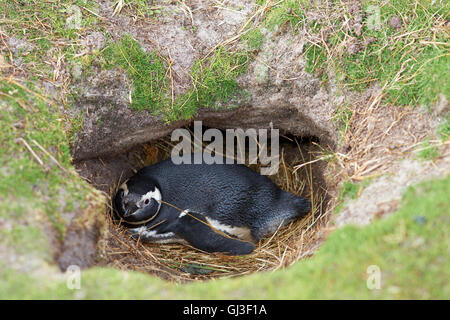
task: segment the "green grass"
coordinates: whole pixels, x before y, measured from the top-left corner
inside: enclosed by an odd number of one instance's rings
[[[389,217],[378,220],[365,227],[346,226],[332,233],[311,259],[301,261],[287,269],[271,273],[260,273],[236,279],[224,279],[180,285],[170,283],[136,272],[126,272],[104,268],[93,268],[82,273],[81,284],[82,288],[81,292],[67,289],[63,280],[37,278],[8,269],[1,269],[0,286],[0,298],[74,298],[77,294],[89,299],[122,298],[165,299],[448,299],[450,295],[450,286],[448,282],[450,275],[450,266],[447,257],[449,239],[448,232],[450,221],[448,214],[450,186],[450,177],[440,180],[433,180],[410,187],[404,196],[400,209]],[[380,289],[369,289],[366,284],[369,277],[368,268],[374,265],[380,269]]]
[[[0,13],[4,14],[6,19],[0,24],[6,33],[20,39],[26,40],[31,46],[31,50],[26,52],[19,52],[20,57],[26,65],[32,72],[29,80],[36,80],[53,77],[53,68],[46,62],[59,57],[64,57],[64,62],[72,64],[81,62],[82,57],[75,57],[81,45],[78,41],[81,36],[85,34],[88,29],[93,30],[97,21],[97,17],[89,11],[95,12],[98,6],[97,2],[92,0],[62,0],[50,1],[28,0],[26,1],[0,1]]]
[[[188,119],[195,115],[199,107],[210,108],[220,108],[222,103],[227,103],[240,94],[241,90],[235,79],[246,71],[249,58],[246,51],[229,52],[223,47],[219,47],[207,58],[195,61],[190,72],[193,83],[192,87],[184,94],[175,97],[171,96],[171,82],[169,76],[168,64],[165,58],[160,55],[155,51],[150,53],[144,52],[137,42],[129,36],[124,36],[120,41],[110,44],[104,53],[105,66],[111,68],[117,65],[126,71],[133,84],[133,89],[131,97],[131,107],[136,110],[147,110],[156,115],[161,115],[165,121],[175,121],[181,119]]]
[[[64,77],[64,68],[68,70],[71,65],[83,63],[84,57],[74,56],[84,48],[81,39],[89,32],[97,30],[97,16],[91,12],[96,10],[97,2],[88,0],[22,1],[0,1],[0,26],[3,32],[2,55],[10,64],[10,56],[20,68],[1,69],[0,83],[0,247],[7,250],[7,256],[27,268],[32,264],[41,265],[54,264],[55,247],[63,240],[74,213],[82,219],[87,211],[90,215],[88,219],[83,220],[87,225],[99,216],[91,210],[94,205],[101,206],[102,197],[93,198],[94,189],[78,176],[73,168],[69,145],[76,131],[84,125],[79,116],[67,120],[60,110],[69,107],[72,93],[67,87],[71,79],[57,78],[58,72]],[[27,43],[28,48],[14,52],[14,48],[5,46],[5,35]],[[55,97],[48,97],[42,87],[43,81],[54,83],[59,95]]]
[[[305,18],[305,12],[309,5],[309,1],[303,0],[286,0],[281,2],[280,2],[275,6],[270,6],[267,11],[264,23],[270,30],[274,30],[276,26],[277,27],[281,27],[288,26],[295,31],[300,27],[303,22]],[[263,4],[261,1],[261,5]]]
[[[363,189],[369,185],[371,181],[370,179],[366,179],[359,183],[354,183],[350,181],[344,181],[340,189],[339,195],[337,199],[337,204],[335,208],[335,213],[339,213],[342,209],[347,200],[354,199],[356,199],[363,190]]]
[[[424,141],[419,148],[419,149],[416,154],[418,159],[426,161],[428,160],[432,160],[440,156],[440,153],[437,147],[438,146],[433,145],[428,141]]]
[[[24,225],[19,223],[15,225],[10,229],[0,229],[0,235],[2,239],[1,243],[11,249],[14,249],[15,254],[26,254],[31,253],[34,255],[43,256],[48,261],[50,261],[52,257],[49,254],[51,251],[50,245],[46,239],[46,237],[41,228],[31,225]]]
[[[288,269],[271,273],[261,273],[237,279],[223,279],[209,282],[177,285],[137,272],[127,272],[106,268],[95,268],[82,272],[82,291],[69,290],[56,267],[40,267],[39,273],[17,271],[14,266],[0,260],[0,298],[152,298],[265,299],[336,298],[393,298],[446,299],[450,297],[448,251],[449,208],[450,178],[423,183],[409,189],[398,212],[389,217],[362,228],[348,226],[333,232],[314,257],[300,262]],[[94,1],[37,1],[0,1],[0,11],[13,21],[2,25],[4,31],[33,43],[32,51],[19,53],[28,80],[0,77],[0,215],[2,226],[0,233],[0,246],[13,251],[19,262],[27,267],[31,262],[30,256],[37,255],[52,263],[51,244],[44,230],[48,227],[55,231],[60,240],[64,235],[68,216],[87,207],[91,202],[92,188],[73,173],[69,149],[70,137],[84,124],[76,116],[72,123],[73,130],[66,135],[59,103],[47,101],[38,85],[39,81],[53,77],[53,69],[43,61],[55,62],[58,56],[64,56],[64,62],[91,64],[90,56],[75,58],[80,48],[77,39],[96,26],[96,17],[83,9],[81,29],[66,29],[67,7],[73,4],[93,9],[96,5]],[[191,71],[195,86],[173,101],[168,93],[167,70],[166,60],[156,53],[145,53],[130,39],[126,48],[122,47],[129,55],[118,55],[119,50],[107,53],[127,71],[135,64],[137,72],[129,74],[136,88],[136,82],[141,82],[136,100],[142,103],[139,107],[148,108],[148,100],[163,95],[164,104],[159,105],[165,117],[172,120],[192,116],[199,107],[218,108],[242,94],[235,78],[245,72],[250,57],[247,51],[229,52],[224,48],[219,48],[207,58],[196,62]],[[437,93],[439,78],[445,70],[434,50],[442,50],[441,46],[421,46],[422,37],[413,43],[413,68],[404,71],[417,73],[407,85],[416,88],[417,103]],[[269,16],[273,11],[272,23],[298,29],[302,12],[295,2],[288,1],[268,10]],[[381,290],[370,290],[366,287],[367,267],[376,264],[381,270]],[[342,191],[342,200],[356,197],[362,185],[345,182]],[[246,39],[248,48],[254,50],[264,42],[257,30]],[[396,55],[382,73],[387,82],[398,62]],[[448,139],[448,119],[437,129],[442,138]],[[160,88],[160,92],[144,86],[149,77]],[[345,111],[335,119],[344,124],[349,115]],[[48,154],[52,155],[64,169],[59,168]],[[419,25],[426,25],[423,18],[417,17]],[[424,14],[428,17],[435,11],[426,9]],[[350,67],[351,57],[343,62]],[[23,141],[27,143],[36,156],[27,148]],[[431,88],[427,89],[424,83],[430,83]],[[277,8],[291,9],[284,12]],[[395,32],[387,37],[398,36]],[[101,209],[91,213],[101,213]]]
[[[75,136],[77,132],[81,132],[84,126],[84,118],[81,112],[77,114],[73,115],[70,119],[66,119],[66,124],[65,122],[66,127],[65,129],[67,138],[70,144],[73,144],[75,141]]]
[[[442,141],[446,141],[448,138],[450,134],[450,115],[446,115],[445,117],[438,126],[437,129],[437,133],[439,137],[440,137]]]
[[[136,17],[143,18],[153,17],[161,14],[162,12],[162,7],[156,6],[150,6],[151,2],[147,0],[125,0],[124,3],[124,8],[127,12],[127,13],[132,15]]]
[[[98,2],[91,0],[66,0],[48,1],[31,0],[27,1],[0,1],[0,11],[7,18],[0,23],[7,35],[28,43],[29,49],[20,49],[15,59],[21,62],[21,67],[25,73],[28,81],[38,83],[45,81],[61,81],[65,82],[64,90],[61,101],[65,108],[69,108],[76,94],[65,79],[55,79],[57,65],[59,64],[64,67],[65,71],[70,71],[75,65],[80,67],[89,65],[90,61],[99,52],[77,56],[83,49],[83,44],[80,40],[90,32],[99,30],[97,17],[94,13],[98,10]],[[73,119],[67,119],[66,129],[69,133],[69,140],[73,142],[74,135],[82,126],[82,120],[76,115]],[[4,57],[9,61],[11,52],[7,52]],[[88,72],[86,67],[83,71]]]
[[[342,21],[352,17],[349,11],[338,2],[331,2],[331,12],[342,12],[336,19],[332,15],[325,21],[315,21],[307,25],[304,14],[308,10],[322,11],[323,7],[301,1],[284,1],[269,10],[264,23],[271,28],[287,26],[289,31],[296,33],[302,28],[307,28],[310,33],[316,36],[314,43],[306,43],[304,53],[307,63],[305,70],[311,73],[316,73],[322,81],[328,81],[329,72],[335,75],[338,85],[360,91],[365,89],[377,81],[384,90],[384,101],[391,104],[416,106],[421,104],[431,107],[436,101],[440,92],[450,99],[450,82],[444,80],[450,72],[450,52],[448,48],[448,31],[445,26],[450,7],[448,3],[435,2],[420,0],[416,2],[405,0],[395,0],[381,3],[375,0],[362,1],[365,18],[363,22],[362,35],[357,35],[343,25]],[[347,45],[350,38],[357,39],[360,50],[355,53],[348,52]],[[390,26],[389,21],[394,15],[404,20],[402,26],[397,30]],[[380,23],[377,29],[370,24],[373,19],[373,8],[380,10]],[[325,25],[330,31],[325,36],[321,35]],[[372,39],[371,44],[364,44],[368,39]],[[323,38],[325,43],[316,39]]]
[[[252,51],[255,50],[259,49],[262,45],[264,41],[264,37],[260,29],[260,28],[255,27],[253,28],[248,30],[241,38],[241,40],[245,42],[247,45],[248,50]]]
[[[228,52],[224,47],[220,47],[210,56],[205,59],[195,61],[191,69],[191,74],[193,81],[193,88],[177,99],[177,103],[173,113],[169,114],[169,118],[175,120],[179,113],[183,114],[183,118],[187,119],[194,115],[197,109],[201,107],[218,109],[222,107],[221,102],[229,107],[229,101],[243,93],[236,79],[236,78],[247,70],[248,58],[246,52]]]
[[[161,13],[159,12],[155,12],[151,10],[149,5],[149,1],[143,0],[125,0],[124,2],[126,6],[127,6],[135,10],[137,15],[142,16],[150,16],[154,14]]]
[[[306,61],[307,63],[305,67],[305,71],[311,73],[315,73],[319,76],[320,80],[324,82],[328,80],[327,65],[327,60],[328,58],[326,50],[319,45],[307,44],[306,46],[305,53]]]
[[[64,212],[70,212],[75,208],[86,208],[84,200],[89,190],[86,184],[58,167],[48,154],[52,155],[61,167],[72,170],[70,150],[61,119],[58,116],[57,106],[48,103],[31,83],[9,82],[5,80],[0,80],[0,167],[4,168],[0,173],[0,192],[8,204],[21,210],[12,210],[6,205],[0,207],[0,216],[16,219],[15,223],[26,223],[31,216],[34,220],[39,218],[39,212],[42,212],[51,224],[63,238],[65,229]]]
[[[336,126],[342,138],[343,135],[344,136],[349,128],[351,118],[353,114],[353,113],[350,107],[346,106],[341,106],[337,108],[336,109],[333,116],[332,121]]]
[[[402,105],[415,105],[424,104],[428,106],[435,102],[440,92],[450,97],[450,85],[447,81],[443,81],[450,71],[450,53],[443,43],[448,43],[448,34],[442,22],[450,7],[439,3],[433,4],[429,1],[419,1],[419,5],[405,0],[395,0],[388,3],[380,8],[381,24],[381,30],[371,30],[367,25],[363,28],[365,37],[374,37],[376,41],[363,50],[354,55],[344,52],[342,62],[339,66],[340,71],[344,76],[343,80],[348,87],[360,90],[365,88],[374,81],[378,81],[382,87],[386,85],[386,100],[391,103]],[[393,28],[387,23],[395,15],[410,20],[398,30]],[[365,7],[378,3],[373,1],[365,1]]]
[[[131,97],[132,102],[131,107],[139,111],[145,109],[154,112],[163,110],[169,102],[170,86],[169,79],[167,75],[168,64],[164,58],[158,55],[156,51],[148,53],[144,52],[137,42],[129,36],[124,36],[121,40],[110,45],[104,52],[104,58],[106,62],[106,66],[110,68],[119,66],[126,71],[133,84],[134,88]]]

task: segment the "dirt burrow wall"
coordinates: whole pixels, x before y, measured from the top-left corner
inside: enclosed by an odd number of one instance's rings
[[[306,72],[302,54],[305,38],[301,33],[297,35],[263,30],[263,43],[249,65],[247,73],[237,79],[241,88],[246,92],[245,96],[229,103],[223,103],[219,111],[200,108],[193,120],[182,120],[168,124],[145,110],[138,112],[130,108],[129,98],[132,86],[125,73],[120,70],[94,70],[89,76],[80,78],[76,83],[79,93],[73,114],[82,115],[83,126],[75,135],[73,153],[75,162],[99,157],[120,154],[140,144],[163,137],[176,128],[183,126],[194,120],[202,120],[205,126],[220,128],[278,128],[297,136],[317,136],[323,145],[334,146],[337,138],[331,119],[336,105],[343,100],[321,84],[317,77]],[[113,5],[110,1],[100,1],[100,15],[111,18],[104,24],[112,41],[120,39],[126,33],[134,37],[146,52],[157,50],[161,55],[170,55],[173,62],[173,90],[175,95],[185,92],[192,84],[189,71],[194,61],[203,57],[217,46],[240,32],[242,27],[254,12],[252,1],[229,3],[242,9],[236,10],[221,8],[199,1],[190,1],[188,10],[175,5],[166,7],[167,13],[158,18],[157,23],[151,19],[134,20],[128,15],[112,15]],[[100,49],[106,44],[101,34],[96,33],[89,36],[88,42]],[[232,105],[236,108],[228,109]]]
[[[252,128],[261,129],[278,128],[283,135],[287,133],[301,137],[316,137],[320,146],[334,148],[338,138],[332,119],[336,106],[343,102],[344,97],[337,95],[332,87],[325,87],[316,76],[305,72],[305,62],[302,56],[306,41],[303,33],[295,34],[263,30],[263,41],[260,48],[254,52],[246,73],[237,78],[238,86],[247,93],[242,97],[222,104],[219,109],[200,108],[194,118],[169,123],[145,110],[137,112],[130,107],[130,94],[134,87],[125,72],[119,69],[106,70],[94,65],[91,71],[74,78],[74,84],[79,94],[69,117],[81,117],[82,126],[75,132],[72,150],[75,165],[79,173],[99,189],[110,194],[115,184],[132,174],[141,164],[139,160],[146,156],[145,144],[169,135],[174,129],[188,125],[195,120],[202,120],[204,126],[221,129],[232,128]],[[137,40],[143,50],[150,53],[156,50],[162,55],[171,56],[173,75],[173,90],[175,95],[185,93],[192,85],[189,70],[195,60],[203,58],[218,45],[240,33],[242,27],[254,13],[253,2],[230,1],[230,5],[241,6],[241,10],[229,10],[198,1],[189,1],[189,9],[181,10],[179,5],[168,6],[169,13],[161,16],[156,23],[154,19],[135,19],[125,14],[113,15],[114,3],[110,1],[99,1],[100,7],[99,15],[109,18],[104,23],[105,32],[94,32],[84,39],[88,49],[103,50],[107,44],[106,37],[113,41],[119,40],[127,33]],[[79,260],[80,253],[63,250],[60,261],[60,265],[68,265]]]

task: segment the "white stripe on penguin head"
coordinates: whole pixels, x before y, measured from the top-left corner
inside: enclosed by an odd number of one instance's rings
[[[118,188],[121,189],[124,191],[124,196],[127,196],[129,192],[127,185],[128,180],[127,180]]]
[[[141,197],[140,201],[138,201],[137,206],[140,208],[143,202],[144,203],[146,199],[147,200],[155,199],[157,201],[159,206],[158,210],[158,212],[161,205],[162,196],[160,191],[156,186],[155,189],[152,191],[150,191],[145,194]]]

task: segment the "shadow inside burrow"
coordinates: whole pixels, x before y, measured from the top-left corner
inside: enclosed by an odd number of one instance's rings
[[[124,227],[120,226],[114,217],[111,203],[119,185],[143,167],[166,159],[170,156],[172,149],[178,142],[172,142],[169,135],[160,139],[136,146],[117,155],[80,161],[74,164],[78,173],[96,188],[106,193],[109,200],[104,212],[107,216],[108,230],[104,244],[99,253],[98,264],[110,266],[123,270],[135,270],[156,275],[164,279],[179,282],[202,280],[219,277],[231,277],[249,274],[258,271],[273,270],[289,266],[301,259],[312,256],[322,240],[321,230],[328,220],[327,209],[329,198],[323,173],[327,163],[318,159],[325,151],[317,137],[298,137],[281,131],[279,143],[280,162],[277,173],[268,177],[282,189],[308,199],[312,202],[312,212],[305,217],[277,230],[274,235],[258,242],[256,249],[252,254],[239,257],[205,253],[186,245],[178,244],[156,244],[142,243],[131,238]],[[259,163],[247,166],[258,172],[261,167]],[[193,127],[189,126],[184,128],[193,133]]]

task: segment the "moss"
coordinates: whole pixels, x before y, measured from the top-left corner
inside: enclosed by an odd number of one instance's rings
[[[245,51],[229,52],[223,47],[219,47],[207,58],[195,61],[191,69],[191,74],[194,86],[184,94],[175,97],[172,101],[171,92],[171,84],[168,75],[168,65],[165,59],[155,51],[150,53],[144,52],[137,42],[129,36],[125,36],[119,41],[112,44],[105,50],[104,57],[107,67],[113,67],[118,65],[126,71],[133,83],[132,100],[131,107],[139,111],[144,109],[161,116],[167,121],[175,121],[181,119],[190,119],[200,107],[211,108],[217,108],[219,103],[228,101],[238,94],[240,90],[236,77],[245,72],[247,67],[248,57]]]
[[[262,45],[263,43],[264,37],[260,29],[261,28],[251,28],[253,29],[249,29],[242,37],[241,40],[245,42],[249,51],[251,51],[259,49]]]
[[[68,137],[69,143],[74,144],[75,140],[76,133],[82,131],[82,130],[84,126],[84,117],[81,111],[80,113],[76,114],[69,119],[66,120],[66,121],[68,128],[65,129],[67,137]]]
[[[194,115],[199,107],[215,108],[216,109],[220,108],[220,103],[227,102],[232,99],[241,92],[239,85],[236,78],[247,70],[248,58],[247,53],[238,52],[230,53],[223,47],[219,47],[211,56],[205,59],[195,61],[191,69],[191,74],[193,82],[193,88],[177,99],[176,106],[173,110],[168,119],[174,120],[181,116],[182,118],[187,119]]]
[[[11,198],[10,206],[0,206],[0,215],[11,217],[8,213],[17,201],[25,202],[27,214],[43,212],[49,221],[62,237],[64,236],[65,224],[62,214],[75,208],[74,203],[84,198],[89,191],[86,184],[70,174],[72,168],[69,147],[62,123],[58,115],[57,106],[47,103],[37,89],[30,83],[9,82],[4,80],[0,80],[0,91],[2,95],[0,114],[0,129],[2,133],[0,137],[0,166],[7,169],[0,171],[0,193]],[[14,218],[14,224],[26,223],[30,217],[25,214]],[[66,172],[57,166],[65,167]],[[51,154],[58,164],[48,155]],[[62,194],[68,196],[62,199]]]
[[[49,244],[46,239],[45,235],[41,229],[35,226],[31,225],[24,225],[18,224],[9,229],[4,229],[0,230],[1,243],[11,249],[13,249],[16,254],[26,254],[32,252],[34,255],[43,256],[46,258],[50,258],[48,253],[51,252]]]
[[[104,55],[107,67],[111,68],[117,65],[126,71],[134,86],[131,98],[132,102],[131,107],[138,111],[145,109],[155,113],[164,109],[169,102],[170,83],[167,74],[168,63],[155,51],[148,53],[144,52],[137,42],[129,36],[124,36],[121,40],[112,44],[105,50]]]

